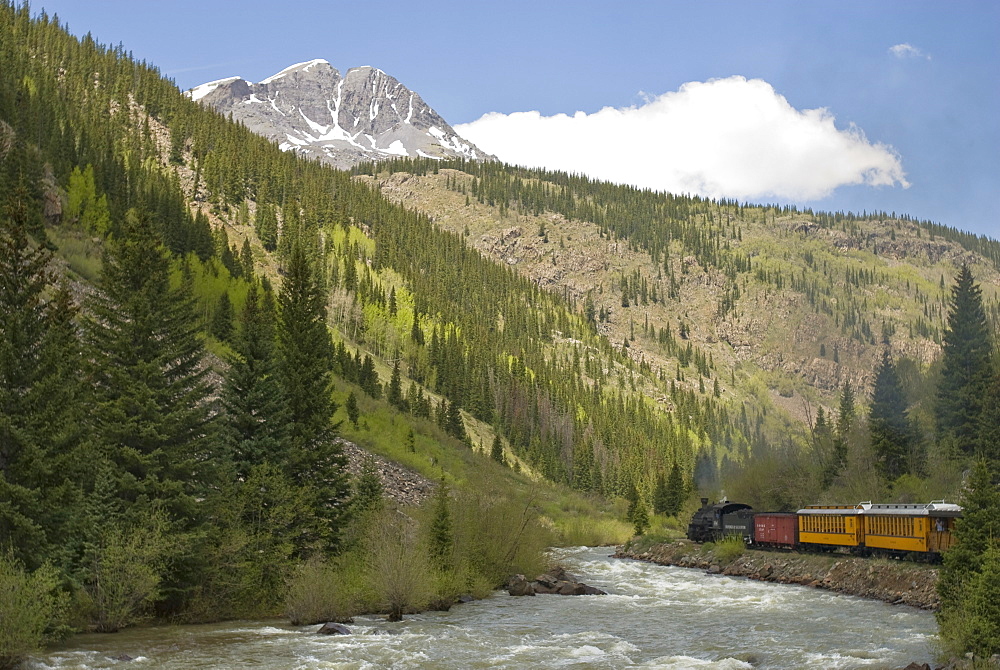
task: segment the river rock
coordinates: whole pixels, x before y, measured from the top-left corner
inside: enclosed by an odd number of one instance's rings
[[[514,575],[508,580],[507,589],[508,593],[512,596],[535,596],[535,590],[532,584],[528,582],[523,574]]]
[[[556,567],[548,572],[538,576],[530,583],[536,594],[575,595],[607,595],[600,589],[583,584],[578,577],[568,572],[562,567]]]
[[[585,585],[574,582],[563,582],[559,584],[557,592],[560,595],[585,595]]]
[[[465,604],[473,602],[476,599],[472,595],[468,594],[464,594],[456,597],[456,603],[461,604]]]
[[[333,635],[348,635],[352,632],[345,625],[333,622],[328,622],[323,624],[317,632],[318,634]]]

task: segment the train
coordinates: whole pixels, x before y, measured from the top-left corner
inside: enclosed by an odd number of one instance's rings
[[[925,504],[874,504],[870,501],[851,505],[809,505],[793,513],[755,512],[750,505],[725,500],[710,504],[707,498],[701,498],[702,506],[694,515],[688,527],[687,538],[697,542],[717,541],[729,536],[740,536],[749,547],[793,550],[844,551],[863,556],[875,555],[936,561],[948,549],[955,544],[954,527],[956,519],[962,516],[962,507],[940,500]]]

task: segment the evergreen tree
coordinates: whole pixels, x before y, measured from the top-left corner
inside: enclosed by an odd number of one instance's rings
[[[467,435],[461,413],[460,406],[456,401],[448,402],[445,410],[444,427],[445,431],[457,439],[463,441],[467,441]]]
[[[326,322],[326,303],[324,295],[314,277],[304,250],[298,243],[291,250],[287,271],[279,297],[278,355],[280,376],[289,411],[289,440],[283,463],[293,481],[309,489],[314,496],[319,522],[314,529],[313,541],[329,547],[336,547],[338,535],[347,517],[350,486],[346,471],[346,461],[340,445],[336,440],[331,420],[336,408],[331,395],[333,348]]]
[[[667,514],[667,510],[670,505],[669,500],[670,496],[665,477],[661,471],[657,477],[657,479],[653,494],[653,510],[655,514]]]
[[[365,458],[362,464],[361,474],[356,483],[353,501],[356,510],[363,514],[379,508],[383,504],[384,487],[378,473],[377,463],[373,456],[369,454]]]
[[[649,513],[645,501],[640,499],[637,503],[631,519],[634,527],[635,535],[639,536],[643,535],[649,526]]]
[[[386,394],[387,399],[390,404],[402,411],[406,411],[406,404],[402,392],[399,360],[397,360],[394,364],[392,373]]]
[[[902,386],[886,341],[881,362],[876,375],[868,422],[871,449],[877,460],[882,477],[892,482],[907,470],[907,459],[910,449],[911,433]]]
[[[51,294],[53,277],[47,268],[52,254],[45,246],[31,242],[28,236],[31,209],[24,192],[15,188],[0,220],[0,403],[0,546],[16,552],[15,556],[31,568],[56,557],[56,553],[73,554],[73,541],[66,529],[79,507],[79,486],[85,464],[76,456],[83,437],[81,411],[87,401],[79,382],[81,361],[78,339],[72,322],[75,312],[65,286]]]
[[[830,482],[842,471],[847,461],[848,445],[856,426],[856,411],[854,393],[849,381],[842,387],[832,453],[824,473],[824,480]]]
[[[233,331],[233,310],[232,303],[227,292],[223,292],[218,301],[210,323],[210,332],[218,339],[222,341],[227,341],[231,338]]]
[[[979,456],[987,460],[991,471],[1000,475],[1000,368],[994,372],[984,400],[980,424],[979,441],[980,448]]]
[[[238,477],[245,478],[252,466],[270,462],[277,464],[281,461],[286,447],[288,410],[280,380],[275,348],[275,314],[269,306],[270,300],[262,299],[257,287],[250,287],[240,319],[240,326],[233,343],[233,353],[228,359],[229,367],[224,376],[222,402],[225,411],[223,437]]]
[[[498,431],[495,435],[492,445],[490,455],[493,460],[502,465],[506,465],[506,461],[502,442]]]
[[[357,429],[360,416],[359,408],[357,402],[357,398],[354,391],[350,391],[345,404],[345,409],[349,420]]]
[[[103,456],[112,464],[117,477],[117,494],[123,504],[135,505],[141,501],[163,500],[173,520],[184,525],[199,517],[197,500],[213,482],[211,464],[214,460],[214,424],[210,389],[205,379],[207,369],[202,364],[203,353],[189,282],[172,288],[168,255],[146,217],[131,210],[105,251],[99,292],[92,298],[84,327],[91,363],[90,378],[96,397],[91,415],[95,434],[101,442]]]
[[[666,483],[666,487],[668,494],[664,513],[671,516],[675,516],[680,512],[687,494],[687,489],[679,463],[675,459]]]
[[[983,306],[980,287],[975,283],[968,265],[963,265],[952,288],[947,324],[942,343],[942,372],[937,391],[936,415],[938,440],[952,440],[962,454],[971,455],[978,450],[983,406],[992,376],[992,338]]]
[[[83,327],[90,366],[88,377],[95,397],[88,415],[98,450],[92,464],[105,490],[94,499],[103,507],[90,507],[91,521],[87,532],[86,573],[81,578],[91,591],[102,585],[111,586],[104,575],[120,557],[120,569],[137,568],[152,587],[129,610],[155,598],[166,612],[180,608],[205,569],[203,545],[206,538],[203,528],[211,511],[206,501],[216,486],[219,457],[211,397],[189,279],[173,287],[168,254],[146,216],[132,210],[106,246],[99,290],[91,299]],[[106,618],[115,604],[102,598],[95,600],[100,626],[122,625]],[[133,555],[122,547],[127,538],[149,549]],[[121,595],[142,585],[130,579],[114,586]]]
[[[433,497],[433,514],[429,531],[429,551],[431,562],[438,570],[445,571],[451,569],[453,562],[454,540],[453,528],[450,507],[449,490],[443,476]]]
[[[976,459],[962,498],[962,517],[955,521],[954,533],[956,545],[946,552],[937,587],[940,598],[940,609],[936,614],[940,627],[940,635],[951,652],[959,655],[969,652],[983,656],[992,655],[991,644],[981,636],[984,630],[997,630],[1000,625],[1000,613],[995,606],[986,610],[978,605],[996,593],[997,552],[1000,548],[1000,493],[994,483],[994,475],[985,459]]]

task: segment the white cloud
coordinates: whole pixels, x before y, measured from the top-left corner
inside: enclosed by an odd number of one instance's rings
[[[778,198],[800,201],[821,199],[841,185],[909,186],[898,155],[890,146],[869,142],[861,130],[852,125],[846,130],[836,129],[833,116],[825,109],[796,110],[764,80],[735,77],[683,84],[678,91],[651,98],[642,105],[619,109],[608,107],[592,114],[581,112],[546,117],[535,111],[508,114],[490,113],[473,122],[455,126],[460,135],[509,163],[581,173],[595,178],[657,190],[741,199]]]
[[[931,60],[930,55],[926,55],[918,48],[913,46],[908,43],[900,43],[889,48],[889,53],[899,59],[916,58],[926,58],[927,60]]]

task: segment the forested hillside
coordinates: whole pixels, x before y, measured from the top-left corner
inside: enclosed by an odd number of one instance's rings
[[[880,362],[887,354],[901,378],[901,398],[915,435],[903,463],[889,468],[894,475],[940,472],[941,451],[935,443],[934,392],[953,284],[959,268],[966,264],[982,287],[984,308],[994,328],[1000,314],[997,289],[1000,243],[898,214],[832,214],[656,193],[592,181],[584,177],[490,164],[401,160],[355,170],[394,200],[429,214],[439,227],[462,234],[470,246],[567,299],[574,310],[610,339],[611,346],[673,389],[711,398],[730,416],[740,416],[740,426],[762,460],[788,461],[788,454],[805,454],[807,460],[785,472],[774,492],[744,490],[739,472],[726,476],[729,494],[739,493],[790,506],[815,497],[839,475],[844,485],[833,494],[867,498],[889,493],[882,481],[863,475],[879,457],[869,450],[865,421]],[[823,436],[824,426],[837,420],[844,390],[857,409],[856,425],[842,425],[843,441],[854,443],[850,460],[838,454]],[[726,440],[713,442],[719,460],[739,463],[744,472],[747,455]],[[955,480],[933,489],[942,496]],[[902,495],[927,496],[926,487]]]

